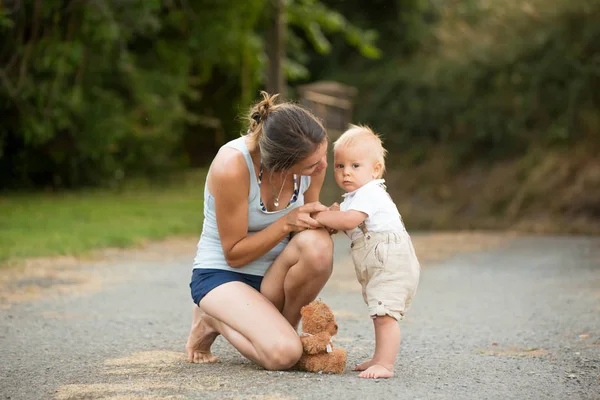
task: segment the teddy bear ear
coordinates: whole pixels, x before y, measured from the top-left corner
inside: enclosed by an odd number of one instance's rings
[[[308,308],[307,310],[308,305],[301,307],[300,314],[301,312],[301,316],[305,316],[308,310]]]
[[[330,314],[327,309],[322,308],[320,309],[319,310],[319,314],[321,318],[325,319],[329,318]]]

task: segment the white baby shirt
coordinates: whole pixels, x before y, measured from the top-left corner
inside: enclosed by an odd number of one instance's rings
[[[386,190],[383,179],[378,179],[369,182],[360,188],[352,192],[347,193],[343,195],[344,199],[340,206],[340,211],[354,210],[362,212],[368,215],[365,221],[366,229],[370,232],[404,232],[405,228],[400,217],[400,214],[395,204]],[[363,235],[361,228],[356,228],[345,232],[352,241]]]

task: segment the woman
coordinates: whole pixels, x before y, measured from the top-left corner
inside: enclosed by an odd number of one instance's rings
[[[209,350],[213,342],[220,333],[244,356],[269,370],[287,369],[295,364],[302,354],[302,347],[296,330],[300,319],[300,309],[316,297],[332,274],[333,244],[328,232],[309,215],[328,209],[318,201],[326,170],[327,138],[323,126],[311,113],[292,103],[274,104],[275,97],[262,92],[263,99],[251,109],[248,134],[223,145],[211,165],[205,186],[204,223],[190,284],[194,306],[192,327],[186,347],[189,361],[198,363],[217,361]]]

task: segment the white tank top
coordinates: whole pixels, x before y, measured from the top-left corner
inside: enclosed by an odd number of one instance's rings
[[[225,259],[217,227],[214,198],[210,193],[205,182],[204,195],[204,219],[202,231],[197,247],[197,251],[193,267],[196,268],[228,270],[253,275],[263,276],[268,268],[283,250],[289,239],[285,238],[266,254],[243,267],[233,268],[228,265]],[[245,141],[245,135],[226,143],[223,147],[234,148],[243,154],[249,171],[250,181],[250,188],[248,198],[248,236],[262,230],[297,207],[304,205],[304,193],[310,185],[310,176],[300,176],[299,183],[298,199],[288,207],[282,210],[271,212],[266,212],[261,209],[260,200],[260,190],[252,159]]]

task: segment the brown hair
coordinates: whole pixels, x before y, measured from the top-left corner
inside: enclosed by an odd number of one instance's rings
[[[248,133],[250,137],[252,148],[259,148],[262,165],[273,172],[285,170],[309,156],[327,137],[324,127],[312,113],[296,104],[287,102],[279,104],[274,103],[279,94],[271,95],[261,90],[263,99],[252,107],[249,114],[249,126]]]

